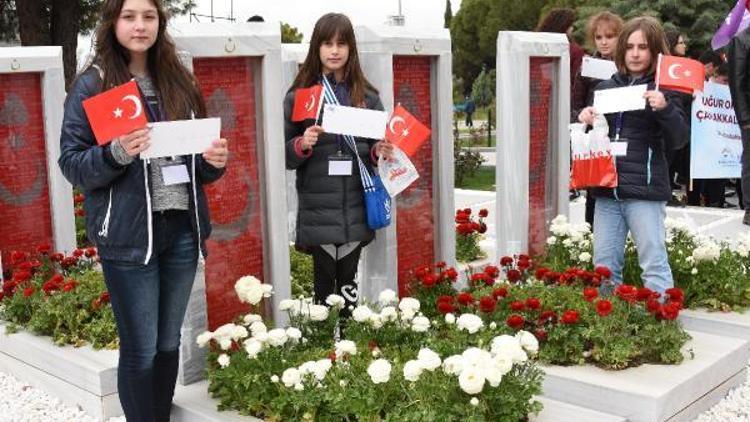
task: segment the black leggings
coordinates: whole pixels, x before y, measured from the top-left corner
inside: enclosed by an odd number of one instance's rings
[[[312,248],[312,252],[314,272],[314,299],[317,304],[324,304],[326,299],[329,295],[334,293],[341,296],[345,299],[346,303],[344,308],[341,312],[342,317],[347,317],[351,315],[350,306],[356,306],[358,298],[358,287],[355,281],[362,245],[358,245],[351,253],[337,260],[333,257],[320,246],[316,246]]]

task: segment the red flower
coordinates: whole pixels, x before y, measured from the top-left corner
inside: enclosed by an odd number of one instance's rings
[[[516,269],[509,269],[506,274],[507,280],[513,283],[517,282],[521,280],[521,272]]]
[[[653,296],[654,292],[648,288],[646,287],[642,287],[637,289],[636,298],[639,301],[644,301],[644,302]]]
[[[595,288],[584,288],[583,293],[583,295],[586,301],[591,302],[598,297],[598,290]]]
[[[466,208],[461,211],[465,214],[470,215],[471,215],[472,212],[471,208]]]
[[[457,211],[455,219],[456,223],[462,224],[471,222],[470,221],[469,214],[463,212],[459,210],[460,211]]]
[[[23,270],[21,271],[17,271],[13,273],[13,281],[20,283],[29,280],[31,277],[31,273],[32,272]]]
[[[75,216],[79,217],[83,217],[85,216],[85,212],[83,208],[76,208],[74,212]]]
[[[65,256],[61,253],[55,253],[51,255],[50,259],[54,262],[59,262],[63,261],[64,257]]]
[[[446,314],[455,312],[455,308],[454,305],[448,302],[439,302],[438,301],[437,306],[438,311],[442,314]]]
[[[481,234],[482,234],[486,233],[487,229],[487,228],[486,224],[482,222],[483,223],[479,223],[477,228],[476,229],[477,232]]]
[[[523,302],[519,301],[514,301],[509,304],[509,308],[513,311],[517,312],[521,312],[525,310],[525,306]]]
[[[496,300],[493,297],[489,296],[485,296],[481,298],[480,297],[479,306],[480,311],[487,313],[490,313],[495,311],[496,304]]]
[[[444,261],[439,261],[435,264],[436,268],[441,269],[446,267],[446,262]]]
[[[678,288],[670,288],[665,291],[665,295],[667,296],[670,301],[676,302],[680,302],[680,303],[684,302],[684,294],[682,290]]]
[[[525,324],[525,320],[524,317],[516,314],[512,314],[507,318],[506,323],[508,326],[514,329],[520,329]]]
[[[84,199],[84,195],[82,194],[76,194],[74,197],[74,203],[77,204],[83,203]]]
[[[109,292],[105,291],[100,294],[99,300],[103,303],[108,303],[110,299],[110,295]]]
[[[451,267],[452,268],[448,268],[444,273],[447,278],[453,281],[454,281],[457,279],[458,275],[457,271],[453,268]]]
[[[561,319],[562,323],[572,325],[572,324],[576,324],[579,320],[579,315],[578,311],[574,310],[566,310],[563,314]]]
[[[50,252],[51,248],[52,247],[48,244],[41,244],[36,247],[36,249],[37,253],[42,254],[47,254]]]
[[[488,215],[488,210],[486,209],[480,209],[478,216],[481,218],[486,218]]]
[[[538,340],[539,341],[544,341],[546,340],[548,335],[546,330],[542,328],[539,328],[535,330],[534,334]]]
[[[12,251],[10,255],[10,264],[13,265],[20,262],[25,260],[27,255],[23,252],[19,251]]]
[[[34,267],[30,261],[25,261],[21,263],[20,263],[17,268],[19,270],[25,271],[29,271],[30,273]]]
[[[605,317],[611,313],[613,308],[612,303],[608,300],[603,299],[596,302],[596,311],[601,317]]]
[[[654,299],[648,299],[646,303],[646,308],[648,312],[654,314],[658,313],[661,309],[661,305],[658,300]]]
[[[91,258],[95,256],[96,256],[97,252],[96,248],[92,247],[88,247],[90,248],[86,248],[84,254],[87,258]]]
[[[680,310],[680,304],[677,302],[672,302],[662,306],[658,316],[660,319],[669,320],[674,320],[678,317]]]
[[[506,288],[501,287],[493,290],[493,297],[497,299],[498,298],[503,297],[503,298],[507,296],[508,292]]]
[[[603,278],[607,279],[611,278],[612,274],[610,269],[608,267],[604,266],[597,266],[594,271]]]
[[[77,248],[73,251],[72,255],[77,258],[82,256],[84,255],[84,251],[78,248]]]
[[[429,288],[434,287],[438,280],[437,276],[433,274],[426,274],[422,279],[422,283],[425,287]]]
[[[635,303],[637,295],[637,290],[634,286],[623,284],[618,286],[615,290],[615,295],[626,301],[630,303]]]
[[[71,280],[67,283],[63,285],[63,291],[65,292],[69,292],[73,290],[76,286],[77,284],[76,282]]]
[[[477,274],[472,274],[470,279],[471,283],[471,285],[475,285],[483,283],[487,285],[489,285],[493,284],[493,280],[485,273],[475,273]]]
[[[540,309],[541,305],[541,301],[537,298],[535,298],[531,297],[533,298],[528,298],[525,302],[526,307],[531,310],[536,310]]]
[[[28,287],[24,289],[23,293],[24,297],[28,298],[29,297],[33,295],[35,291],[34,287]]]
[[[489,265],[485,267],[484,272],[487,276],[492,278],[495,279],[499,276],[500,272],[499,268],[495,266],[491,265]]]
[[[550,271],[548,268],[543,267],[539,268],[535,271],[535,278],[539,280],[541,280],[546,277],[544,276]]]
[[[416,269],[415,273],[415,277],[421,279],[425,276],[430,273],[431,269],[428,266],[424,265],[426,266],[421,266]]]
[[[474,303],[474,297],[470,294],[472,293],[464,292],[457,295],[457,302],[464,306],[468,306]]]
[[[546,310],[540,313],[539,321],[543,324],[548,322],[553,323],[553,324],[557,322],[557,315],[554,311],[550,310]]]
[[[500,260],[500,265],[503,266],[508,266],[512,265],[514,261],[512,257],[508,256],[503,256]]]
[[[520,271],[524,271],[528,269],[531,265],[531,264],[529,260],[523,260],[519,259],[519,260],[517,263],[517,267]]]
[[[373,351],[378,348],[378,343],[374,340],[370,340],[368,343],[368,347],[370,351]]]

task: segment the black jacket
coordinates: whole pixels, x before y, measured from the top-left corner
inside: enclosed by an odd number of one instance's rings
[[[729,78],[729,86],[735,113],[741,127],[746,128],[750,125],[750,35],[750,27],[734,37],[730,42],[728,52]]]
[[[594,196],[621,199],[634,199],[658,201],[668,201],[671,197],[671,187],[668,174],[669,169],[666,153],[686,146],[688,128],[683,110],[677,104],[677,92],[663,91],[667,101],[667,108],[655,112],[647,105],[645,109],[622,113],[622,127],[619,140],[627,142],[627,155],[615,158],[618,177],[618,187],[613,189],[607,188],[594,188]],[[628,75],[616,74],[611,79],[601,82],[595,90],[609,89],[633,85],[648,84],[648,90],[654,90],[654,76],[650,75],[634,80]],[[610,137],[614,140],[618,113],[606,114]]]
[[[146,264],[151,260],[153,244],[149,170],[147,161],[137,159],[125,166],[118,164],[111,155],[109,146],[98,146],[82,106],[82,101],[101,92],[101,80],[98,70],[92,67],[79,76],[71,88],[65,101],[63,122],[61,132],[61,153],[58,163],[63,174],[70,183],[83,189],[85,195],[84,208],[86,215],[86,232],[89,239],[97,246],[100,256],[104,259]],[[203,160],[200,154],[185,157],[191,179],[190,198],[190,214],[193,228],[202,256],[206,256],[205,242],[211,231],[207,201],[202,185],[216,180],[224,173],[224,169],[217,169]]]
[[[367,243],[374,239],[374,232],[367,224],[361,179],[356,159],[350,149],[344,146],[340,151],[353,159],[352,176],[328,176],[328,157],[338,153],[340,146],[337,136],[325,133],[321,135],[311,154],[302,154],[298,143],[307,127],[314,125],[312,120],[295,123],[291,119],[294,102],[294,91],[289,91],[284,100],[284,107],[286,150],[286,167],[290,170],[296,170],[296,187],[298,195],[298,206],[296,244],[305,247],[327,244],[338,244],[356,241]],[[372,149],[377,140],[361,138],[355,138],[359,156],[371,171]],[[383,104],[376,93],[368,93],[365,100],[367,109],[383,110]]]

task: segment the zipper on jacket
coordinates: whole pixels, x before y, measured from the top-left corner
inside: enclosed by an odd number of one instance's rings
[[[197,232],[197,245],[198,251],[199,263],[204,264],[205,260],[201,247],[201,232],[199,216],[198,210],[197,193],[195,170],[195,153],[192,156],[192,175],[191,182],[193,194],[194,208],[196,222]]]
[[[148,243],[144,265],[148,264],[152,255],[153,245],[152,206],[151,201],[149,184],[148,177],[148,173],[149,171],[148,166],[151,160],[147,159],[143,160],[144,176],[144,182],[146,195],[147,211],[147,221]]]
[[[651,148],[649,146],[648,151],[647,172],[647,185],[651,184],[652,175],[651,168],[651,164],[653,152]]]
[[[112,200],[112,195],[113,187],[110,187],[109,192],[109,197],[107,209],[100,231],[98,232],[98,236],[106,238],[108,236],[109,222],[111,216]]]

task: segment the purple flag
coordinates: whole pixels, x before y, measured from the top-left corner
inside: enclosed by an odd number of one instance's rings
[[[715,51],[728,44],[734,36],[750,26],[750,12],[746,9],[747,0],[738,0],[736,4],[727,17],[724,22],[712,38],[711,46]]]

